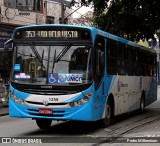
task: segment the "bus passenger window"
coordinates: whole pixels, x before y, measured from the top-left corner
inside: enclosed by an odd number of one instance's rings
[[[118,74],[121,75],[125,75],[126,73],[126,46],[124,44],[118,43],[117,46],[117,55],[118,53],[117,59],[118,63],[117,61],[118,65],[117,63],[118,67]]]
[[[114,75],[118,74],[117,73],[117,59],[116,52],[117,44],[113,41],[109,39],[108,39],[106,44],[107,52],[107,74]]]
[[[121,61],[121,65],[119,67],[119,74],[121,75],[125,75],[126,74],[125,70],[124,61]]]
[[[127,47],[127,58],[126,67],[127,71],[126,69],[128,75],[130,76],[134,75],[134,68],[135,70],[134,61],[134,51],[132,47],[128,46]]]

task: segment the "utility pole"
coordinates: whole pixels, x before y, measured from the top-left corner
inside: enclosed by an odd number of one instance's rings
[[[65,14],[64,9],[64,0],[61,0],[61,23],[64,24],[64,12]]]

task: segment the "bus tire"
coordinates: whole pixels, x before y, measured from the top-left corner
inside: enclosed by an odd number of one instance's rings
[[[113,107],[111,106],[113,106],[111,101],[109,100],[108,100],[106,105],[105,114],[104,120],[103,118],[102,121],[102,125],[104,128],[112,124],[113,120]]]
[[[140,110],[139,108],[140,112],[140,113],[144,112],[145,106],[145,95],[143,91],[140,102]]]
[[[37,126],[41,129],[49,129],[51,125],[52,121],[53,120],[45,119],[36,119]]]

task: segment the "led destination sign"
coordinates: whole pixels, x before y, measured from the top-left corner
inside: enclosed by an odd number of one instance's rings
[[[78,31],[25,31],[25,36],[23,37],[29,38],[33,38],[37,37],[40,38],[38,37],[47,38],[78,38]]]
[[[88,30],[78,29],[70,29],[68,28],[64,29],[56,28],[58,29],[54,28],[50,29],[51,28],[41,28],[37,29],[39,28],[34,29],[36,28],[33,28],[29,29],[21,29],[19,30],[17,29],[14,36],[15,39],[81,39],[88,40],[92,37],[90,37],[90,32]]]

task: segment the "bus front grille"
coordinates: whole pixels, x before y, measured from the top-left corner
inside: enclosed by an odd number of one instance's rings
[[[74,94],[78,91],[68,91],[62,90],[64,91],[60,90],[51,90],[37,89],[24,89],[20,91],[31,94],[44,95],[63,95],[70,94]]]
[[[49,105],[54,106],[63,106],[69,104],[67,103],[48,103],[47,107],[48,106],[51,106]],[[26,103],[34,105],[44,105],[44,103],[42,102],[37,102],[29,101],[25,101]]]

